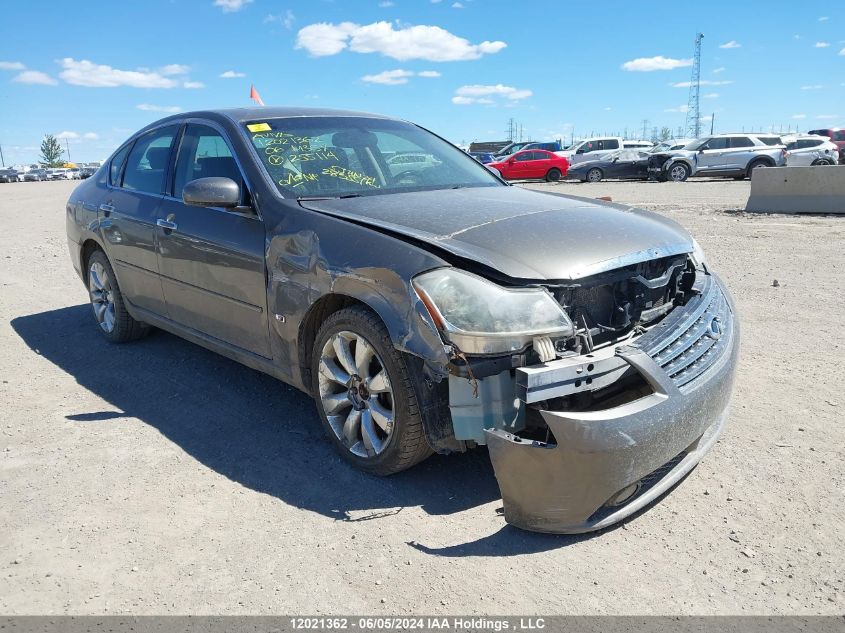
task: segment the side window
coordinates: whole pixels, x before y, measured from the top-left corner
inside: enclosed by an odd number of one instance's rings
[[[548,152],[544,151],[537,151],[533,152],[534,156],[534,160],[546,160],[550,157],[549,156]]]
[[[730,137],[730,148],[738,148],[753,147],[754,145],[753,141],[747,137]]]
[[[189,124],[186,129],[181,142],[176,163],[173,194],[177,198],[181,199],[183,189],[186,183],[199,178],[212,177],[226,177],[235,181],[244,190],[241,173],[227,143],[220,133],[208,126],[197,124]]]
[[[604,145],[603,149],[608,150],[617,149],[619,148],[619,144],[618,140],[614,139],[604,139]]]
[[[728,138],[722,137],[716,137],[709,140],[702,149],[709,150],[719,150],[726,149],[728,145]]]
[[[128,156],[122,184],[123,188],[148,193],[159,194],[163,192],[165,179],[170,155],[171,146],[178,130],[178,126],[174,125],[151,132],[137,140]]]
[[[521,162],[532,160],[533,152],[529,151],[523,151],[522,153],[518,154],[515,158],[516,161]]]
[[[831,140],[841,142],[841,141],[845,141],[845,130],[840,130],[833,132],[833,136],[832,134]]]
[[[132,144],[129,143],[115,154],[110,164],[109,171],[109,180],[111,185],[116,187],[120,186],[120,174]]]

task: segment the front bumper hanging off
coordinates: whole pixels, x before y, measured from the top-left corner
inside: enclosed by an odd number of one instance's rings
[[[622,520],[660,496],[687,474],[714,444],[726,419],[738,356],[739,332],[732,303],[726,291],[716,276],[699,274],[695,287],[697,294],[685,306],[675,309],[659,325],[637,339],[595,355],[566,358],[517,371],[517,394],[527,404],[606,386],[623,375],[638,372],[650,388],[651,394],[604,410],[570,411],[539,410],[554,437],[553,443],[528,440],[499,429],[485,429],[490,456],[502,494],[507,522],[527,530],[561,533],[576,533],[598,530]]]

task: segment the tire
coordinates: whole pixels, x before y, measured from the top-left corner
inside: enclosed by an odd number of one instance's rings
[[[560,170],[556,168],[552,168],[546,173],[545,180],[548,182],[555,182],[559,181],[562,176],[562,174]]]
[[[586,182],[595,182],[593,183],[599,182],[603,179],[604,175],[601,169],[597,168],[592,168],[587,172],[586,177]]]
[[[749,179],[752,178],[753,170],[760,168],[767,168],[773,166],[764,160],[758,159],[759,160],[752,161],[748,167],[746,174]]]
[[[126,309],[124,300],[111,264],[102,250],[95,250],[89,257],[86,263],[87,284],[94,318],[105,338],[114,343],[123,343],[141,338],[149,332],[149,326],[133,318]]]
[[[681,162],[679,162],[670,166],[667,175],[669,181],[676,182],[684,182],[689,178],[691,171],[687,165]]]
[[[835,164],[825,159],[818,159],[812,163],[812,166],[832,166]]]
[[[375,475],[386,476],[409,468],[433,454],[425,438],[418,396],[414,386],[424,384],[421,368],[395,349],[386,328],[378,316],[364,307],[356,306],[340,310],[329,317],[320,328],[315,339],[311,361],[313,381],[312,389],[317,409],[327,435],[343,458],[359,469]]]

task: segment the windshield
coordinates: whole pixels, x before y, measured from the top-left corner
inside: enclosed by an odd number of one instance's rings
[[[504,186],[497,178],[476,160],[432,134],[414,125],[404,122],[362,117],[297,117],[273,119],[247,123],[245,127],[263,165],[281,194],[290,198],[356,196],[463,187]]]

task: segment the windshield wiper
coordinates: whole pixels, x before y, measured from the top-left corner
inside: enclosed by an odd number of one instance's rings
[[[332,196],[300,196],[295,199],[298,201],[317,201],[326,200],[341,199],[354,198],[361,197],[361,194],[355,193],[348,193],[340,195]]]

